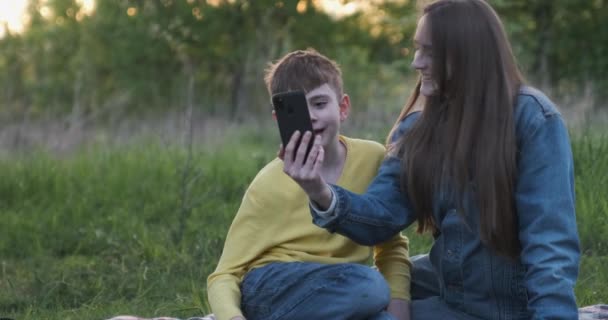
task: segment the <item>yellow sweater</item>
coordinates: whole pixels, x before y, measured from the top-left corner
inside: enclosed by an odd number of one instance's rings
[[[228,320],[237,315],[242,315],[240,306],[241,300],[240,284],[245,274],[252,269],[274,262],[313,262],[329,264],[342,263],[366,263],[372,254],[372,248],[359,245],[339,234],[333,234],[314,225],[309,211],[308,198],[302,189],[283,172],[283,163],[278,157],[265,166],[254,179],[245,194],[240,207],[228,232],[222,255],[215,271],[208,278],[207,283],[208,295],[211,308],[218,320]],[[384,147],[378,143],[366,140],[353,139],[341,136],[341,141],[346,145],[347,153],[343,171],[337,184],[358,193],[363,193],[376,174],[385,152]],[[408,243],[406,238],[397,234],[393,239],[373,248],[374,263],[390,285],[391,297],[409,300],[410,276],[410,266],[408,258]]]

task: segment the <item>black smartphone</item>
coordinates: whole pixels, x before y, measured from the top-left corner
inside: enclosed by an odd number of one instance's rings
[[[312,123],[308,109],[305,93],[301,91],[292,91],[279,93],[272,96],[272,102],[275,112],[281,138],[284,147],[286,147],[293,133],[297,130],[303,135],[307,131],[313,132]],[[314,139],[311,138],[306,153],[306,159],[313,145]],[[295,150],[298,149],[300,142],[298,141]]]

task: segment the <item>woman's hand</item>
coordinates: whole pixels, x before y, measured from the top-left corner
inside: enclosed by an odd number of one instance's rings
[[[285,148],[281,145],[278,155],[284,162],[284,172],[294,180],[307,194],[311,200],[318,205],[320,210],[325,210],[330,206],[332,198],[332,193],[329,187],[321,175],[321,170],[324,158],[324,150],[321,144],[321,137],[317,135],[314,139],[314,145],[306,158],[306,150],[312,137],[312,133],[308,130],[303,135],[298,148],[296,150],[296,145],[300,139],[301,133],[297,130],[292,136]]]

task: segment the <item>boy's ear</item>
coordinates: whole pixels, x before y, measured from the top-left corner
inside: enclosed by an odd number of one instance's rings
[[[271,112],[273,120],[275,120],[276,122],[277,118],[275,110],[272,110]]]
[[[350,99],[348,95],[344,94],[341,99],[340,104],[339,102],[340,121],[343,121],[347,119],[350,112]]]

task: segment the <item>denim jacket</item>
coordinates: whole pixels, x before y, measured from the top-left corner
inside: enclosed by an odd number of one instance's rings
[[[517,173],[515,189],[515,206],[517,211],[519,235],[522,249],[519,259],[515,262],[496,254],[480,241],[479,214],[470,197],[464,196],[464,214],[460,214],[454,201],[440,195],[434,206],[434,217],[439,229],[429,255],[432,264],[439,278],[441,299],[449,306],[473,316],[485,319],[577,319],[577,308],[573,289],[578,275],[580,252],[575,215],[575,204],[573,162],[568,133],[561,116],[553,104],[545,95],[530,87],[521,87],[514,111],[517,143]],[[331,231],[340,233],[364,245],[372,245],[386,240],[414,222],[416,218],[410,200],[400,185],[400,160],[389,156],[383,162],[376,177],[364,195],[358,195],[337,186],[331,186],[336,200],[334,210],[328,215],[320,215],[312,209],[314,223]],[[419,115],[413,114],[401,121],[397,135],[401,135],[410,128]]]

